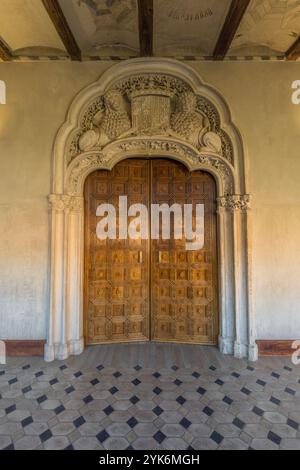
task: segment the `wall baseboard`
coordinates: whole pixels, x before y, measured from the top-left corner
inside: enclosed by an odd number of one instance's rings
[[[259,356],[291,356],[295,350],[291,348],[294,340],[257,340],[256,342],[258,346],[258,352]]]
[[[44,350],[45,340],[4,340],[6,347],[6,356],[44,356]]]
[[[6,347],[6,352],[7,356],[44,356],[44,348],[46,341],[44,340],[4,340]],[[291,356],[294,351],[292,347],[294,340],[257,340],[258,350],[259,356]]]

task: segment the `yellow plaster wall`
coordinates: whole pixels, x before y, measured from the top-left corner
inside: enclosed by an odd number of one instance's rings
[[[45,63],[0,63],[0,80],[5,80],[7,87],[7,105],[0,105],[0,338],[15,339],[46,338],[46,319],[49,309],[49,233],[47,196],[50,190],[51,166],[51,153],[55,134],[65,118],[67,110],[74,96],[84,87],[96,80],[112,62],[78,63],[59,62]],[[253,199],[253,306],[257,321],[257,338],[300,338],[300,107],[291,103],[291,82],[300,78],[300,63],[258,62],[187,62],[194,67],[205,81],[215,87],[223,96],[229,105],[235,122],[242,134],[246,152],[249,186]]]

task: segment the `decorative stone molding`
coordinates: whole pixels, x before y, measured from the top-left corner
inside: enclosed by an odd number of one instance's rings
[[[252,197],[248,194],[244,195],[229,195],[218,198],[218,205],[219,209],[225,209],[229,211],[246,211],[250,209],[251,198]]]
[[[68,195],[62,195],[53,194],[49,195],[49,202],[51,209],[60,212],[67,211],[78,212],[82,212],[84,208],[84,201],[83,197],[79,197]]]
[[[229,108],[217,91],[202,81],[196,72],[185,64],[169,59],[141,58],[122,62],[110,68],[94,83],[78,94],[70,107],[66,121],[58,132],[54,145],[51,204],[51,296],[47,343],[45,347],[45,360],[64,359],[71,354],[80,354],[83,349],[83,295],[84,217],[83,190],[86,177],[93,171],[102,169],[109,170],[119,161],[125,158],[143,156],[175,159],[183,163],[190,171],[199,170],[210,172],[216,180],[218,203],[219,301],[220,315],[219,349],[224,353],[256,360],[257,351],[254,317],[251,306],[251,252],[249,230],[250,200],[245,171],[245,158],[241,137],[231,118]],[[183,94],[193,110],[192,117],[183,133],[177,124],[183,117],[175,114],[186,110],[178,98]],[[117,114],[111,113],[110,107],[115,98]],[[86,141],[80,149],[79,142],[86,131]],[[143,126],[143,119],[147,119],[147,126]]]
[[[234,170],[228,162],[217,154],[207,151],[199,152],[191,145],[175,139],[154,137],[155,138],[133,138],[118,140],[105,147],[102,152],[98,153],[87,152],[75,158],[69,166],[67,174],[68,183],[67,190],[68,194],[75,195],[80,195],[82,190],[83,180],[86,176],[94,170],[100,167],[111,169],[121,159],[132,156],[167,156],[177,159],[186,165],[191,171],[200,168],[206,169],[214,174],[217,173],[221,179],[224,194],[231,194],[233,190],[234,178],[233,174]]]

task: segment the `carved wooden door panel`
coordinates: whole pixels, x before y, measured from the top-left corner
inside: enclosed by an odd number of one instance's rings
[[[189,172],[181,163],[165,160],[155,160],[151,161],[152,171],[152,203],[160,204],[165,203],[171,205],[176,202],[182,206],[187,203],[204,204],[204,233],[205,243],[203,249],[195,251],[187,251],[185,245],[186,239],[174,240],[173,236],[168,240],[152,240],[151,247],[151,338],[157,341],[164,341],[209,344],[216,344],[218,333],[217,275],[216,230],[216,192],[214,179],[209,174],[201,171]]]
[[[214,180],[208,173],[198,171],[190,173],[183,165],[176,162],[160,159],[149,160],[129,159],[116,165],[112,171],[97,171],[88,177],[85,188],[85,335],[87,344],[138,341],[152,340],[161,341],[213,344],[217,343],[218,327],[216,228],[216,192]],[[128,196],[128,206],[134,203],[142,203],[148,207],[150,202],[158,204],[168,204],[205,203],[205,244],[203,250],[187,251],[185,246],[186,240],[174,240],[172,230],[170,239],[148,240],[115,239],[99,240],[96,235],[96,227],[99,219],[96,215],[97,207],[103,203],[111,203],[118,209],[119,196]]]
[[[85,314],[85,335],[87,344],[114,342],[143,341],[149,339],[149,240],[114,239],[99,240],[96,235],[96,226],[100,219],[96,215],[97,207],[103,203],[111,203],[118,209],[119,196],[128,196],[128,206],[134,203],[142,203],[148,206],[149,202],[149,164],[147,160],[131,159],[118,163],[112,171],[99,170],[88,177],[85,187]]]

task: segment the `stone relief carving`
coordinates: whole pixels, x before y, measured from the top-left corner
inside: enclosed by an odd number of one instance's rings
[[[87,109],[80,124],[80,129],[70,142],[68,164],[78,155],[84,152],[103,150],[110,143],[121,139],[125,137],[150,136],[154,139],[158,136],[175,137],[189,143],[199,152],[218,154],[233,163],[233,154],[231,142],[224,130],[220,126],[220,119],[217,111],[208,100],[195,94],[189,85],[179,79],[163,74],[145,74],[131,77],[117,84],[102,97],[98,97]]]
[[[84,207],[84,202],[83,197],[74,196],[68,195],[63,195],[51,194],[49,197],[49,204],[51,209],[60,212],[68,210],[69,211],[78,212],[83,211]]]
[[[219,208],[231,211],[246,211],[250,209],[251,197],[250,195],[229,195],[222,197],[218,198],[218,200]]]
[[[176,134],[192,144],[194,147],[198,148],[201,143],[201,138],[206,132],[210,130],[210,124],[208,119],[201,113],[197,111],[197,96],[191,91],[186,91],[177,97],[175,104],[175,110],[171,116],[171,120],[170,124],[172,129]]]
[[[93,116],[91,129],[85,131],[79,139],[79,149],[82,151],[88,151],[95,147],[102,148],[108,143],[119,138],[127,131],[131,128],[131,122],[126,108],[126,104],[123,96],[118,90],[109,90],[104,96],[104,110],[101,109]]]
[[[122,92],[122,94],[130,97],[135,95],[137,92],[139,95],[142,90],[146,94],[165,94],[171,96],[177,96],[184,92],[189,90],[192,91],[191,87],[185,82],[181,80],[170,75],[162,74],[154,73],[156,74],[149,74],[137,75],[132,76],[127,79],[123,80],[116,85],[116,89]]]

